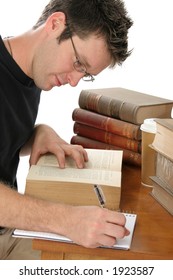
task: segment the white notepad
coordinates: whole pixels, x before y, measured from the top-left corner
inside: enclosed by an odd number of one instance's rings
[[[68,238],[64,236],[52,233],[30,231],[15,229],[12,235],[14,237],[24,238],[39,239],[49,240],[69,243],[73,243],[73,241]],[[134,230],[136,221],[137,214],[122,213],[126,216],[126,227],[130,232],[130,234],[122,239],[117,239],[117,241],[115,245],[111,247],[107,247],[105,248],[120,249],[126,250],[130,249],[133,235]]]

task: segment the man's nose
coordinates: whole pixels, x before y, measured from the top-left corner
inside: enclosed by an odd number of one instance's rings
[[[80,80],[84,77],[84,73],[79,72],[75,71],[71,73],[68,75],[68,83],[73,87],[77,86]]]

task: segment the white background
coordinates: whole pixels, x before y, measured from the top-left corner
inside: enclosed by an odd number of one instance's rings
[[[134,24],[129,33],[129,49],[133,49],[132,55],[124,62],[123,66],[118,66],[113,70],[107,69],[100,74],[96,79],[94,83],[86,83],[81,81],[75,89],[67,85],[60,88],[55,88],[49,92],[43,92],[42,94],[39,112],[37,122],[51,125],[65,141],[70,141],[73,134],[73,124],[71,116],[72,112],[78,105],[78,98],[81,90],[87,88],[123,87],[158,96],[172,99],[173,93],[172,76],[173,54],[172,30],[173,22],[171,0],[124,0],[129,14],[133,20]],[[28,1],[24,0],[9,0],[1,1],[0,10],[0,33],[3,37],[12,35],[14,36],[24,32],[31,28],[36,22],[48,0],[32,0]],[[26,159],[22,159],[18,176],[20,190],[24,187],[27,168]]]

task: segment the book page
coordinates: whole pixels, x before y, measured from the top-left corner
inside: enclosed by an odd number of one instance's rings
[[[122,162],[122,151],[110,150],[89,149],[88,149],[86,149],[86,150],[88,154],[89,161],[85,163],[85,169],[89,169],[108,170],[114,170],[119,171],[121,170]],[[41,157],[38,162],[37,165],[51,166],[55,166],[59,167],[59,165],[55,155],[49,154],[48,154]],[[70,157],[66,157],[66,168],[77,168],[75,164],[75,161]]]
[[[121,151],[111,150],[107,150],[87,149],[88,157],[89,157],[89,161],[86,165],[86,168],[92,169],[105,170],[112,170],[121,171],[122,161],[122,156],[123,152]]]
[[[35,166],[31,166],[29,173],[27,177],[27,180],[38,180],[49,181],[66,182],[87,183],[96,184],[100,184],[110,186],[116,186],[116,187],[121,185],[121,172],[119,171],[103,170],[102,171],[93,169],[78,169],[70,168],[60,169],[54,166],[41,166],[37,165]]]

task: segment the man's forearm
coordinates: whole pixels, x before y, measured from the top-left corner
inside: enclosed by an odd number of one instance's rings
[[[0,183],[0,226],[4,227],[15,228],[37,231],[42,231],[56,233],[66,236],[78,244],[86,247],[93,248],[103,245],[104,246],[111,246],[115,244],[117,238],[122,238],[130,233],[125,227],[125,218],[123,214],[112,211],[96,206],[74,206],[55,203],[37,199],[30,196],[20,194],[8,187]]]
[[[64,234],[65,231],[63,229],[65,225],[62,217],[64,216],[64,206],[62,205],[42,200],[36,199],[32,197],[20,194],[14,190],[1,183],[0,186],[0,226],[4,227],[25,229],[30,230],[42,231],[53,232]]]

